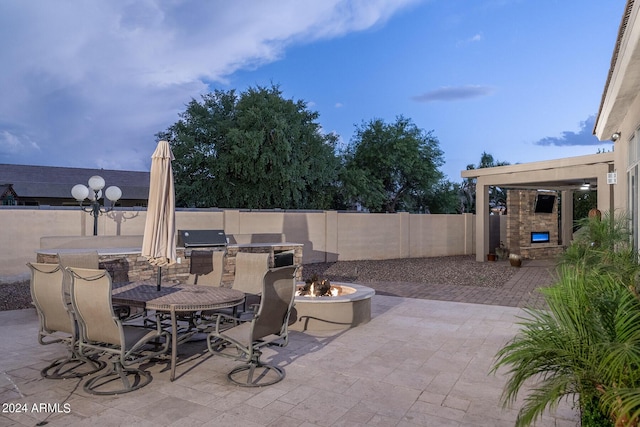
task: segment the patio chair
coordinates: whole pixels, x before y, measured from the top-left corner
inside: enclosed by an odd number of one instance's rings
[[[99,255],[97,251],[86,251],[88,252],[74,253],[58,253],[57,255],[59,264],[61,265],[63,270],[67,267],[72,267],[96,269],[99,269]],[[71,276],[65,274],[64,281],[65,293],[67,293],[69,305],[70,303],[70,298]]]
[[[99,270],[99,256],[98,251],[93,251],[66,253],[57,253],[59,264],[64,268],[68,267],[92,269]],[[131,314],[131,307],[124,305],[118,305],[113,307],[115,311],[121,319],[128,318]],[[71,275],[65,275],[65,288],[67,293],[70,293],[71,279]]]
[[[207,337],[207,347],[211,353],[246,361],[241,365],[236,367],[228,373],[228,379],[239,386],[250,387],[257,387],[275,384],[284,378],[285,372],[281,367],[261,362],[262,348],[269,345],[287,346],[288,340],[288,326],[290,313],[293,305],[296,287],[296,266],[287,266],[268,271],[263,277],[263,282],[261,292],[262,296],[259,308],[251,320],[230,328],[226,325],[229,316],[222,314],[218,314],[214,329]]]
[[[77,378],[94,373],[104,368],[105,363],[79,354],[77,340],[78,335],[77,324],[68,304],[64,289],[64,273],[59,264],[28,263],[31,273],[30,288],[32,299],[40,321],[38,336],[38,342],[43,345],[47,345],[55,343],[64,343],[69,355],[55,360],[41,371],[42,378],[57,379]]]
[[[263,285],[263,279],[265,274],[269,269],[269,253],[261,253],[237,252],[235,260],[235,273],[232,288],[244,292],[246,296],[242,311],[246,311],[247,307],[255,306],[259,303]]]
[[[151,374],[138,368],[129,367],[165,353],[169,347],[169,333],[161,329],[160,323],[156,321],[156,328],[152,329],[123,324],[114,311],[112,301],[112,278],[106,270],[86,269],[67,267],[72,276],[71,289],[72,305],[80,326],[79,353],[100,351],[111,355],[111,369],[88,380],[84,385],[84,389],[87,393],[101,395],[113,395],[134,391],[150,383],[152,379]],[[119,379],[122,387],[113,386]]]
[[[225,251],[201,251],[193,250],[191,253],[190,274],[186,284],[191,284],[213,286],[221,286],[222,278],[224,269]]]
[[[61,253],[57,254],[59,262],[62,266],[67,267],[72,267],[94,269],[99,269],[99,255],[97,251],[87,251],[85,252]]]

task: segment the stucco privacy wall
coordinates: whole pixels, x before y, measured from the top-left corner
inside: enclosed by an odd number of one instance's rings
[[[428,257],[458,255],[460,249],[459,244],[468,245],[473,245],[473,240],[467,236],[475,236],[475,221],[473,215],[409,215],[410,226],[408,227],[409,251],[412,254],[421,254],[420,257]],[[474,246],[465,246],[463,254],[474,254]],[[455,245],[451,245],[450,242],[459,242]]]
[[[287,241],[304,244],[303,263],[343,260],[384,259],[473,254],[474,242],[474,215],[442,215],[345,213],[333,211],[249,211],[212,209],[208,210],[176,210],[176,225],[178,229],[224,229],[227,234],[284,233]],[[36,260],[35,251],[40,248],[40,238],[47,236],[92,236],[93,220],[89,215],[76,208],[29,208],[1,207],[0,212],[1,243],[0,248],[0,276],[25,274],[27,270],[25,263]],[[100,236],[131,236],[143,234],[146,215],[146,210],[119,210],[99,217],[98,231]]]
[[[338,225],[339,259],[344,260],[371,259],[384,259],[409,257],[408,233],[409,223],[409,213],[366,215],[353,213],[339,215]]]

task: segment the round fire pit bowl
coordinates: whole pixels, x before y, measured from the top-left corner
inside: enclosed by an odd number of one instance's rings
[[[371,299],[376,290],[365,286],[349,283],[331,282],[332,287],[340,287],[340,295],[315,297],[309,296],[295,296],[295,305],[292,311],[289,325],[289,329],[297,331],[323,331],[348,329],[368,322],[371,318]]]

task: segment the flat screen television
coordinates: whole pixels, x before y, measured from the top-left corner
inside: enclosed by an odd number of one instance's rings
[[[552,213],[553,211],[555,200],[556,195],[544,194],[538,194],[536,198],[535,207],[535,213]]]
[[[531,243],[548,243],[550,240],[550,234],[547,230],[547,232],[531,232]]]

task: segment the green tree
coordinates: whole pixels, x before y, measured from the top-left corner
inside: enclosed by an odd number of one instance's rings
[[[468,178],[463,181],[460,190],[460,197],[462,208],[462,212],[476,213],[476,179]],[[498,207],[502,207],[506,208],[506,191],[499,187],[491,186],[489,192],[489,205],[490,209]],[[469,164],[466,169],[471,170],[509,165],[509,162],[495,160],[491,154],[483,152],[478,165]]]
[[[156,136],[170,141],[175,156],[174,167],[177,203],[182,206],[197,207],[271,208],[330,208],[336,192],[340,161],[335,152],[337,136],[333,134],[323,134],[317,121],[319,114],[308,109],[305,101],[284,99],[278,86],[250,88],[238,95],[234,90],[213,92],[203,96],[201,102],[192,99],[178,122]]]
[[[577,221],[588,217],[589,210],[597,208],[597,191],[577,191],[573,192],[573,216],[575,225],[574,226],[574,231],[576,231],[578,227]]]
[[[422,209],[416,210],[411,208],[411,211],[418,212],[427,212],[435,214],[452,214],[461,213],[459,200],[460,188],[460,184],[452,182],[446,179],[442,179],[437,184],[432,187],[432,191],[425,195],[424,199],[421,197],[416,199]]]
[[[399,210],[408,210],[417,212],[428,207],[433,199],[435,188],[444,176],[438,169],[444,162],[438,141],[432,134],[419,128],[409,119],[399,116],[394,123],[389,124],[380,119],[375,119],[356,127],[356,133],[344,154],[345,168],[342,177],[346,199],[373,212],[395,212]]]

